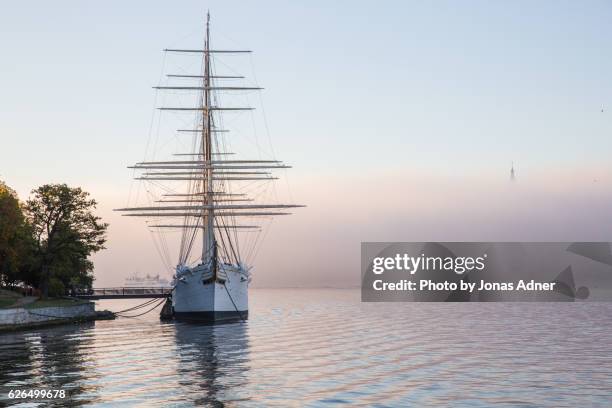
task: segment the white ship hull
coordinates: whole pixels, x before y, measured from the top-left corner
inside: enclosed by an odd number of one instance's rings
[[[243,267],[234,265],[222,264],[218,266],[217,280],[213,280],[211,264],[178,270],[172,295],[173,317],[179,320],[202,321],[218,321],[243,320],[248,317],[248,294],[249,274]]]

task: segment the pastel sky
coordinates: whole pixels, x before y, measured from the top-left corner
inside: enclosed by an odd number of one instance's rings
[[[361,241],[486,240],[612,240],[612,3],[604,1],[463,1],[305,2],[267,1],[112,1],[25,1],[5,3],[0,13],[0,178],[15,188],[23,199],[36,186],[53,181],[84,187],[99,201],[99,214],[110,223],[108,249],[95,256],[97,286],[120,285],[130,272],[171,275],[159,258],[143,221],[127,219],[111,211],[126,204],[132,183],[127,166],[144,158],[154,106],[160,106],[152,86],[159,84],[162,67],[189,70],[190,64],[163,57],[162,48],[201,45],[205,12],[211,11],[213,44],[254,50],[252,60],[220,60],[219,69],[235,67],[265,89],[261,94],[267,124],[276,155],[294,167],[279,185],[285,197],[309,206],[273,223],[255,261],[256,286],[341,286],[359,283],[359,245]],[[515,162],[517,183],[509,183],[510,163]],[[260,136],[267,144],[267,132],[260,127]]]

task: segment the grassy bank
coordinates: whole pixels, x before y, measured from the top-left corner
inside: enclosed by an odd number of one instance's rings
[[[89,301],[77,299],[59,298],[36,299],[31,297],[25,299],[21,294],[5,289],[0,289],[0,309],[6,309],[10,308],[23,307],[27,309],[33,309],[49,307],[67,307],[86,303]]]
[[[19,294],[5,289],[0,289],[0,308],[8,308],[10,307],[17,302],[17,300],[23,297]]]
[[[65,307],[88,303],[87,300],[76,299],[56,298],[50,298],[46,299],[39,299],[32,303],[23,306],[27,309],[31,309],[51,307]]]
[[[16,302],[12,299],[10,299],[0,298],[0,309],[4,308],[8,308],[14,304]]]

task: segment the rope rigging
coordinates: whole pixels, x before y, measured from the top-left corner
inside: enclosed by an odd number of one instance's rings
[[[217,294],[217,285],[199,289],[183,285],[208,284],[215,280],[223,285],[229,299],[223,296],[223,310],[231,309],[228,299],[244,322],[245,318],[239,308],[247,306],[246,291],[250,278],[249,265],[260,248],[261,239],[267,234],[271,216],[289,214],[282,210],[300,206],[279,203],[272,170],[290,167],[275,159],[262,98],[259,93],[259,104],[264,114],[263,122],[269,147],[257,132],[258,124],[252,111],[250,93],[263,88],[241,85],[231,81],[244,78],[219,59],[228,53],[251,52],[243,50],[225,50],[210,47],[209,18],[207,14],[206,33],[203,48],[192,49],[172,48],[164,51],[198,55],[198,60],[176,74],[169,74],[163,84],[159,80],[157,88],[171,91],[155,98],[163,101],[158,117],[152,117],[144,160],[132,168],[145,171],[138,179],[142,181],[148,206],[117,209],[129,212],[123,215],[147,217],[156,223],[149,225],[155,248],[168,271],[175,273],[175,282],[182,283],[173,289],[173,307],[177,308],[176,314],[190,311],[195,305],[189,304],[186,310],[179,300],[188,296],[195,299],[198,290],[206,297],[210,287]],[[154,310],[165,301],[152,299],[141,304],[116,312],[119,317],[139,317]],[[170,161],[155,161],[159,149],[176,156],[188,156]],[[173,138],[161,140],[169,129],[161,117],[174,119],[181,124],[171,123]],[[168,240],[167,228],[180,228],[180,239]],[[241,224],[242,218],[258,220],[257,225]],[[243,158],[239,149],[243,145],[250,150],[249,155]],[[166,224],[157,222],[163,217],[172,217],[173,222]],[[234,116],[225,117],[223,111],[238,111]],[[242,134],[238,131],[242,123],[248,131]],[[179,103],[166,105],[166,100],[171,98]],[[224,68],[216,75],[218,62]],[[231,125],[231,133],[230,138],[225,135]],[[167,152],[173,148],[183,148],[184,150]],[[229,275],[238,280],[230,284]],[[235,151],[237,137],[242,139]],[[239,111],[251,111],[250,117]],[[239,155],[226,160],[225,155]],[[181,199],[163,199],[174,196]]]

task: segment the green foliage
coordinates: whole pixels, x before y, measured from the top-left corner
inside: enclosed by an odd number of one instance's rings
[[[95,200],[89,198],[89,194],[81,189],[69,187],[65,184],[49,184],[40,187],[32,192],[33,196],[27,201],[24,208],[26,217],[30,225],[34,240],[34,260],[40,283],[40,288],[46,297],[50,291],[51,278],[53,277],[60,281],[65,288],[76,284],[90,286],[93,280],[93,264],[87,259],[90,255],[104,248],[105,236],[108,224],[101,222],[101,218],[92,214],[97,204]]]
[[[72,289],[91,287],[93,280],[93,264],[88,258],[92,254],[104,248],[106,230],[108,225],[92,213],[96,206],[96,201],[90,198],[88,193],[79,188],[71,188],[64,184],[43,185],[32,192],[32,197],[21,207],[15,192],[0,180],[0,286],[10,286],[20,282],[40,288],[45,297],[50,293],[58,296],[65,295],[65,288]]]
[[[28,263],[29,255],[33,247],[33,241],[30,228],[25,219],[15,192],[7,186],[4,182],[0,181],[0,286],[10,286],[21,280],[20,277],[29,267]]]
[[[51,277],[49,281],[48,291],[48,295],[51,297],[60,297],[65,295],[66,290],[64,285],[62,281],[56,277]]]

